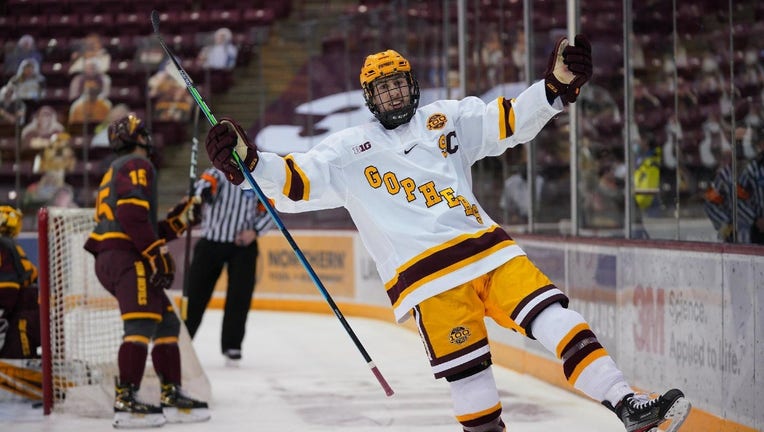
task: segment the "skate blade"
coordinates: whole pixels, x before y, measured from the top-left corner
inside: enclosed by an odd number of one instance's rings
[[[664,418],[671,421],[671,423],[665,430],[665,432],[677,432],[688,416],[691,409],[691,403],[685,398],[683,397],[675,401],[675,402],[667,412]],[[660,430],[656,428],[656,432]]]
[[[146,428],[151,427],[162,427],[166,422],[165,416],[161,413],[151,414],[140,414],[124,412],[119,412],[114,415],[113,423],[112,424],[114,428],[121,429]]]
[[[225,361],[225,366],[228,368],[239,368],[241,364],[241,359],[234,359],[226,358]]]
[[[180,409],[173,407],[164,407],[163,410],[164,416],[169,423],[191,423],[207,421],[212,417],[208,408]]]

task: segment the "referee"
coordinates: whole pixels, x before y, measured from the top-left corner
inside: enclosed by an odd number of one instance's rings
[[[200,325],[216,283],[225,265],[227,265],[228,280],[221,336],[221,350],[228,364],[235,365],[242,357],[241,348],[255,283],[256,263],[258,252],[257,237],[274,225],[265,208],[258,200],[253,191],[245,191],[227,181],[223,173],[215,168],[206,169],[195,184],[195,195],[201,197],[203,203],[202,224],[202,235],[195,246],[187,280],[188,288],[187,317],[185,323],[192,338]]]

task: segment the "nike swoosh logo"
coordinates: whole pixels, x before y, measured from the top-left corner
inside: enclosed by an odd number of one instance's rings
[[[409,148],[404,150],[404,154],[406,154],[406,155],[414,149],[412,148],[415,148],[418,144],[419,143],[415,144]]]

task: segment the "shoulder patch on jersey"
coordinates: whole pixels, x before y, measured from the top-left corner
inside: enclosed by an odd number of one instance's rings
[[[360,145],[354,146],[353,145],[352,150],[354,154],[358,154],[371,148],[371,144],[368,140],[366,142]]]
[[[427,129],[432,130],[436,130],[444,128],[447,122],[447,118],[444,114],[440,113],[435,113],[430,116],[427,120]]]

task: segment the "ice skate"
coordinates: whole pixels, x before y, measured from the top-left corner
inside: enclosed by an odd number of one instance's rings
[[[176,384],[161,384],[161,404],[162,410],[168,422],[175,423],[201,422],[209,420],[211,416],[209,410],[207,403],[193,399],[182,393],[181,387]]]
[[[115,394],[113,427],[122,429],[125,428],[136,428],[159,427],[165,424],[166,420],[161,408],[157,406],[151,405],[138,401],[136,397],[138,390],[134,385],[128,384],[121,384],[117,382],[115,385]]]
[[[226,349],[223,354],[225,358],[225,365],[228,367],[239,367],[242,357],[241,350],[237,349]]]
[[[671,389],[663,395],[655,397],[645,394],[628,394],[614,407],[607,401],[602,403],[616,413],[623,422],[628,432],[676,432],[685,420],[692,406],[679,389]],[[665,429],[658,429],[659,425]]]

